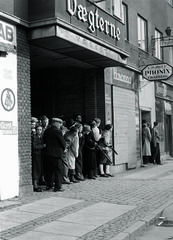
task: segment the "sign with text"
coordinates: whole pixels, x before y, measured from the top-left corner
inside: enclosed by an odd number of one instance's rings
[[[9,52],[6,57],[0,57],[0,80],[1,78],[0,85],[0,142],[1,150],[0,173],[0,200],[3,200],[14,197],[19,195],[19,170],[18,147],[18,119],[17,96],[17,55],[13,53]],[[12,40],[12,38],[8,37],[8,41]],[[2,28],[1,31],[2,34]]]
[[[8,24],[5,22],[4,21],[0,21],[0,42],[13,45],[16,45],[16,27],[12,25]]]
[[[171,66],[169,64],[164,63],[162,64],[149,65],[147,66],[142,70],[142,73],[143,77],[150,81],[165,80],[166,80],[173,74],[173,70]]]

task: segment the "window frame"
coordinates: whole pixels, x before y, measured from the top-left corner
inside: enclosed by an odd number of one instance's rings
[[[161,48],[161,38],[163,37],[163,33],[156,28],[155,29],[154,34],[155,42],[154,49],[155,49],[154,53],[154,57],[159,58],[157,59],[163,60],[163,48]]]
[[[148,23],[146,19],[139,14],[137,14],[137,33],[138,37],[137,35],[138,43],[138,48],[142,49],[144,51],[148,52]],[[145,23],[144,24],[141,29],[141,23]],[[141,46],[139,46],[139,45],[139,41],[143,42],[141,44],[140,42]],[[142,39],[143,37],[142,35],[141,37],[141,32],[143,36],[144,35],[144,40]],[[140,19],[140,24],[139,22]]]
[[[112,12],[113,16],[114,16],[122,20],[122,0],[113,0],[111,1],[112,3]],[[116,1],[119,1],[120,5],[119,6],[119,11],[120,11],[117,15],[116,9],[115,5],[116,7]]]
[[[124,36],[125,40],[129,41],[129,24],[128,9],[128,5],[126,3],[122,2],[122,21],[124,24],[124,29],[125,27],[124,32]]]

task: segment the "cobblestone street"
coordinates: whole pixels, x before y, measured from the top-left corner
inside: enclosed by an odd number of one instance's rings
[[[64,185],[65,191],[57,193],[45,191],[42,193],[35,193],[18,198],[0,202],[0,209],[1,213],[0,218],[0,235],[1,239],[5,240],[14,238],[15,240],[22,239],[36,239],[48,239],[42,231],[47,224],[66,221],[72,222],[77,218],[82,217],[80,222],[75,225],[82,224],[89,227],[76,236],[71,236],[67,229],[66,236],[63,232],[60,237],[55,239],[103,239],[105,240],[114,238],[138,221],[143,219],[163,205],[172,201],[173,191],[173,162],[171,158],[170,160],[165,161],[163,165],[149,165],[143,168],[136,169],[117,174],[111,178],[101,178],[99,177],[95,180],[88,180],[76,184]],[[24,215],[24,220],[18,221],[16,216],[9,215],[16,212],[20,207],[27,208],[23,210],[28,218],[26,210],[35,205],[37,206],[37,215],[27,220]],[[96,217],[97,224],[88,223]],[[104,219],[98,220],[97,216],[101,217],[101,214],[105,214]],[[44,204],[47,204],[51,207],[47,209]],[[33,232],[38,236],[34,238]],[[49,236],[50,240],[55,238]],[[53,236],[55,237],[55,232]]]

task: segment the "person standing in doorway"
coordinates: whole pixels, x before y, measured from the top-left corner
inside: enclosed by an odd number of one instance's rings
[[[151,148],[150,144],[151,140],[151,135],[149,127],[147,126],[147,122],[145,121],[143,121],[142,128],[142,146],[143,160],[143,164],[148,164],[150,162],[151,152]]]
[[[43,148],[46,146],[43,144],[42,133],[42,126],[37,125],[36,128],[36,132],[33,136],[32,134],[32,170],[33,186],[33,190],[37,192],[42,192],[42,188],[39,185],[39,180],[41,176],[42,165]]]
[[[47,190],[51,189],[53,186],[53,175],[54,177],[54,184],[55,182],[54,188],[54,192],[61,191],[63,191],[62,186],[62,171],[63,171],[62,167],[62,163],[64,156],[66,147],[66,143],[62,134],[61,127],[63,123],[62,119],[58,118],[52,118],[51,127],[50,127],[45,130],[43,138],[46,145],[46,149],[45,152],[48,169],[47,183],[46,181]]]
[[[161,164],[160,157],[160,146],[159,141],[160,143],[160,138],[158,128],[158,122],[156,121],[155,120],[154,125],[152,131],[152,138],[151,142],[152,150],[152,162],[157,164]]]

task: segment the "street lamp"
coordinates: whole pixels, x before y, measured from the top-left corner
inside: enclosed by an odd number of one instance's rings
[[[171,36],[171,28],[168,26],[165,30],[166,35],[169,37]]]

